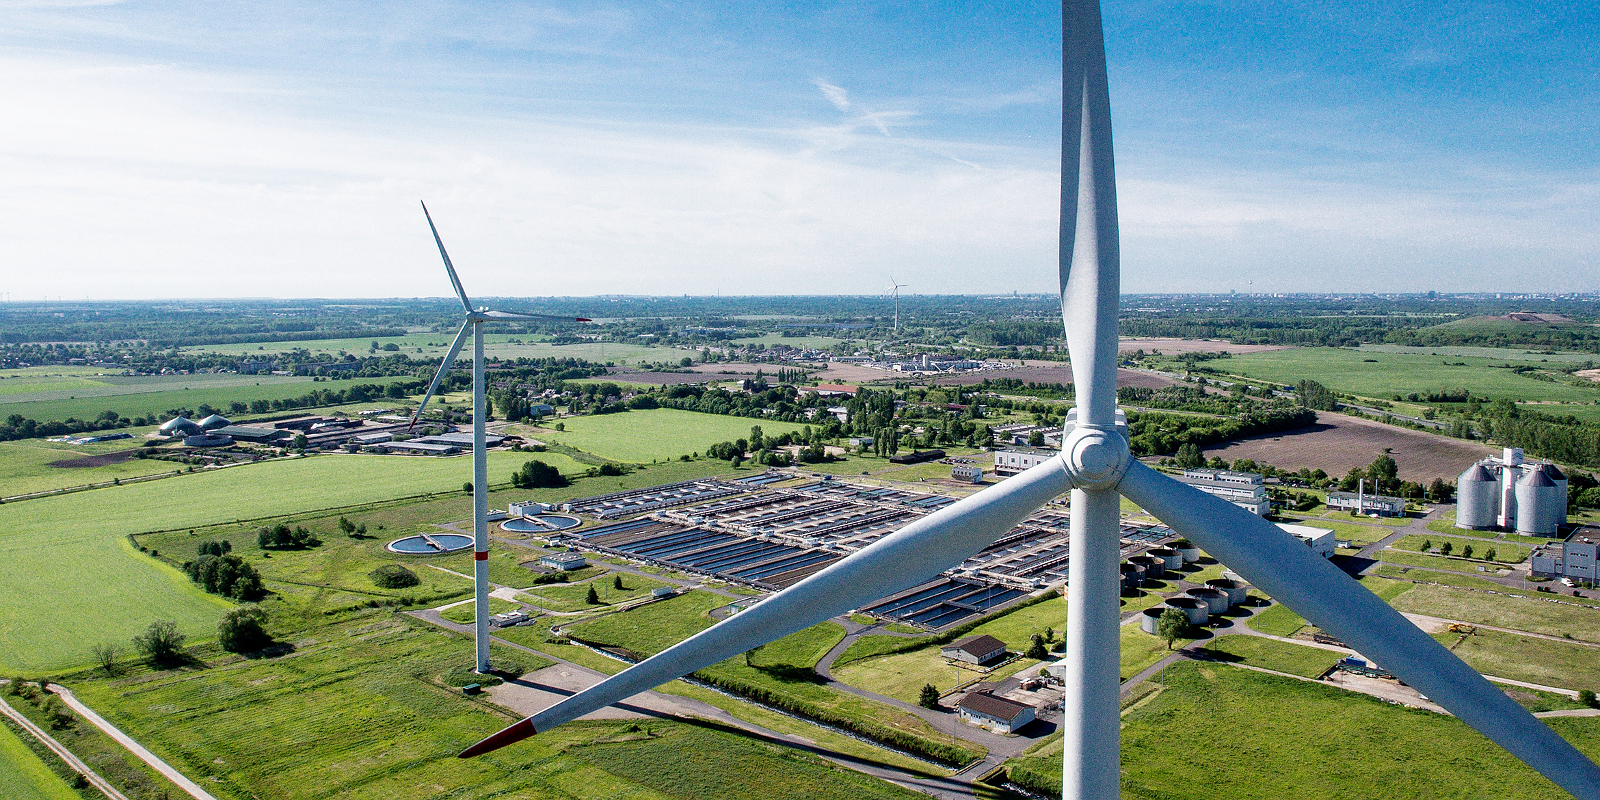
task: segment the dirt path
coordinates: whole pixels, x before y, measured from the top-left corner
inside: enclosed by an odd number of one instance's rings
[[[73,753],[26,717],[10,706],[7,702],[0,700],[0,713],[13,721],[88,780],[89,783],[111,800],[130,800],[77,757]]]
[[[217,800],[214,796],[121,731],[76,698],[70,691],[60,686],[52,685],[49,690],[57,695],[70,708],[180,788],[196,800]]]

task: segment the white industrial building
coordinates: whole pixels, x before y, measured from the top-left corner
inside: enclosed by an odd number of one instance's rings
[[[968,463],[964,464],[958,463],[953,465],[951,471],[952,479],[977,484],[982,482],[984,471],[981,465]]]
[[[1264,516],[1270,512],[1271,507],[1261,474],[1210,469],[1187,469],[1179,480],[1202,491],[1222,498],[1259,516]]]
[[[1044,462],[1059,454],[1059,451],[1039,448],[1009,448],[995,452],[995,474],[1004,477],[1017,474]]]
[[[964,696],[957,704],[958,715],[965,721],[988,728],[1002,734],[1012,733],[1035,720],[1036,710],[1033,706],[996,696],[987,692],[973,691]]]
[[[573,571],[587,566],[586,556],[573,552],[562,552],[539,557],[539,565],[561,571]]]
[[[1363,491],[1353,492],[1330,491],[1327,496],[1326,506],[1331,510],[1345,511],[1365,516],[1375,514],[1382,516],[1396,517],[1405,515],[1406,502],[1404,498],[1374,494],[1367,494]]]
[[[1336,534],[1334,530],[1309,526],[1284,523],[1277,523],[1278,527],[1299,539],[1310,547],[1319,555],[1325,558],[1330,558],[1334,555],[1336,547]]]
[[[1457,482],[1457,512],[1456,527],[1479,530],[1502,530],[1536,536],[1556,536],[1566,520],[1568,481],[1563,472],[1551,462],[1526,459],[1522,448],[1504,448],[1502,456],[1485,458],[1462,473]]]

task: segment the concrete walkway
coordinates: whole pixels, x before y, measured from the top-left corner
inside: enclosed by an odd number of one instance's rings
[[[65,687],[52,685],[49,690],[61,698],[64,703],[86,720],[177,786],[196,800],[217,800],[214,796],[121,731],[80,701]]]
[[[0,713],[13,721],[65,762],[68,766],[85,777],[87,781],[110,800],[130,800],[128,798],[76,756],[71,751],[18,711],[13,708],[5,700],[0,700]]]

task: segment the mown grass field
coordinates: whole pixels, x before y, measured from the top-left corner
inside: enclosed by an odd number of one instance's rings
[[[474,622],[476,617],[475,612],[476,602],[469,602],[444,610],[440,615],[443,619],[462,624],[470,624]],[[519,604],[491,597],[489,601],[491,616],[520,608]]]
[[[696,452],[703,452],[711,444],[749,437],[752,426],[760,426],[767,437],[800,430],[805,426],[800,424],[684,411],[673,409],[654,409],[622,413],[561,419],[566,431],[540,428],[532,434],[541,440],[563,444],[610,460],[637,463],[671,459]]]
[[[395,510],[385,531],[409,532],[436,522],[470,519],[470,499],[460,488],[470,469],[470,459],[324,455],[184,475],[179,477],[5,505],[7,526],[0,532],[0,585],[9,589],[0,599],[0,669],[30,672],[84,663],[88,645],[109,639],[123,642],[157,618],[173,619],[192,636],[209,637],[227,602],[199,593],[181,573],[133,550],[125,535],[169,529],[184,537],[188,529],[278,515],[316,516],[315,511],[433,492],[454,506],[429,510],[418,519],[413,511]],[[365,574],[381,562],[363,557],[328,559],[313,552],[273,554],[272,565],[284,564],[283,571],[263,568],[264,575],[313,584],[331,592],[345,586],[376,591]],[[645,469],[621,478],[583,479],[564,489],[508,491],[494,495],[495,502],[527,498],[552,500],[614,491],[616,486],[653,485],[724,469],[720,464],[698,462]],[[489,460],[491,476],[507,476],[531,454],[493,451]],[[253,547],[254,522],[234,525],[232,535]],[[389,561],[404,560],[381,552],[382,541],[366,540],[367,552]],[[192,543],[171,546],[176,561],[192,558]],[[576,465],[547,453],[538,455],[564,469]],[[145,544],[160,551],[166,545],[158,538]]]
[[[608,574],[570,585],[547,585],[532,587],[526,592],[530,601],[542,607],[555,611],[604,610],[609,606],[642,598],[653,590],[669,584],[663,582],[630,574],[617,573],[622,579],[623,589],[616,589],[612,574]],[[601,604],[592,606],[586,602],[587,592],[592,585]]]
[[[762,796],[767,785],[814,782],[820,797],[905,796],[786,749],[769,749],[711,729],[679,737],[677,723],[650,721],[650,737],[622,722],[568,724],[514,747],[469,762],[453,757],[462,748],[513,720],[485,701],[465,698],[438,680],[471,656],[466,639],[406,622],[387,612],[373,612],[317,630],[291,658],[221,661],[204,670],[135,675],[114,681],[95,680],[73,688],[84,699],[148,747],[225,800],[269,797],[290,800],[335,796],[365,799],[427,796],[461,798],[532,797],[655,798],[696,795],[667,795],[658,788],[661,776],[637,765],[679,761],[721,764],[723,753],[738,749],[750,758],[749,765],[707,770],[693,778],[712,797]],[[635,747],[609,750],[592,745],[636,739]],[[496,651],[501,660],[516,654]]]
[[[45,764],[12,729],[8,723],[0,725],[0,796],[12,800],[81,800],[79,794]]]
[[[1449,541],[1453,547],[1452,556],[1464,557],[1464,548],[1468,546],[1472,547],[1476,558],[1484,561],[1486,550],[1495,549],[1495,561],[1510,563],[1517,563],[1526,559],[1529,553],[1529,548],[1515,543],[1500,541],[1487,542],[1472,538],[1458,538],[1443,536],[1407,535],[1391,544],[1389,548],[1395,548],[1417,552],[1424,552],[1423,544],[1430,544],[1429,550],[1437,550],[1444,542]]]
[[[1480,629],[1452,648],[1457,656],[1481,673],[1514,680],[1575,690],[1600,688],[1600,647]],[[1454,634],[1440,634],[1439,638],[1449,645],[1461,637]]]
[[[1530,591],[1527,597],[1522,598],[1420,584],[1390,602],[1399,610],[1443,618],[1561,637],[1570,636],[1577,640],[1600,643],[1600,609],[1546,602]]]
[[[1272,606],[1253,615],[1245,622],[1249,627],[1259,632],[1287,638],[1307,626],[1308,622],[1281,603],[1275,602]],[[1362,585],[1395,607],[1406,610],[1399,599],[1421,588],[1407,581],[1368,575],[1359,580]]]
[[[1464,798],[1490,795],[1511,800],[1553,800],[1569,796],[1453,717],[1404,708],[1342,690],[1220,665],[1179,662],[1156,677],[1168,688],[1122,717],[1123,797],[1161,799],[1180,797],[1202,800],[1325,800],[1329,798]],[[1592,756],[1600,750],[1600,723],[1582,718],[1550,720],[1554,728]]]
[[[1496,359],[1351,350],[1340,348],[1297,348],[1240,355],[1208,363],[1217,370],[1289,386],[1302,379],[1314,379],[1334,390],[1377,399],[1444,388],[1466,388],[1479,397],[1590,402],[1600,398],[1600,383],[1593,387],[1575,386],[1560,382],[1539,380],[1492,365],[1507,363]]]
[[[1312,678],[1320,676],[1341,657],[1340,653],[1307,646],[1293,644],[1247,635],[1220,636],[1201,649],[1201,653],[1223,661],[1241,663],[1251,666]]]

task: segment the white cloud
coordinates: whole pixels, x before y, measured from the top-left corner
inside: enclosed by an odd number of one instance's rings
[[[832,104],[841,112],[848,112],[852,108],[846,90],[819,78],[813,81],[825,97]]]

